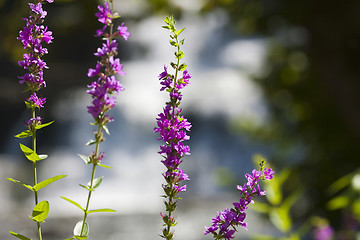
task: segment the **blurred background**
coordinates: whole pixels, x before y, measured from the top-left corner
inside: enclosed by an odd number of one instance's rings
[[[185,39],[185,61],[192,76],[192,84],[183,90],[183,113],[193,125],[190,135],[191,156],[185,158],[182,165],[191,180],[176,213],[180,222],[176,228],[176,238],[189,240],[212,239],[203,235],[204,226],[209,226],[216,212],[232,205],[239,198],[235,185],[245,183],[244,174],[256,167],[256,162],[262,154],[276,173],[275,179],[266,185],[267,197],[258,201],[248,212],[249,231],[239,229],[236,239],[319,239],[317,233],[322,231],[333,235],[331,239],[360,239],[358,232],[360,216],[360,178],[358,153],[360,145],[360,23],[360,0],[335,1],[285,0],[270,1],[258,0],[114,0],[115,9],[122,17],[118,23],[125,22],[132,34],[128,41],[119,40],[119,53],[126,75],[119,78],[126,90],[120,94],[116,108],[110,112],[116,121],[108,125],[111,133],[101,147],[107,154],[104,164],[111,165],[112,169],[99,169],[97,176],[105,176],[102,186],[93,194],[92,208],[112,208],[118,211],[114,214],[94,214],[89,217],[90,239],[158,239],[162,228],[159,214],[164,208],[161,197],[162,173],[164,169],[157,153],[160,143],[153,131],[156,124],[155,118],[167,100],[166,93],[159,91],[160,85],[157,76],[174,58],[167,31],[161,28],[163,18],[172,14],[177,20],[177,28],[187,27],[182,35]],[[93,136],[92,120],[86,109],[91,99],[86,93],[86,85],[92,81],[86,77],[88,68],[94,68],[97,59],[93,54],[102,41],[93,37],[100,25],[94,15],[100,2],[95,0],[55,0],[54,4],[45,4],[44,8],[48,13],[45,23],[53,33],[54,39],[45,58],[50,68],[44,72],[47,85],[39,94],[47,98],[47,104],[40,114],[48,121],[56,120],[51,126],[39,131],[38,146],[39,152],[49,154],[49,158],[39,164],[39,180],[66,173],[66,178],[53,184],[39,192],[40,199],[50,200],[50,215],[43,227],[45,239],[62,239],[72,236],[73,227],[83,213],[59,197],[64,196],[85,204],[86,192],[77,185],[87,183],[91,171],[76,154],[89,154],[93,149],[84,145]],[[0,0],[0,82],[1,116],[0,143],[1,180],[0,239],[9,239],[9,230],[34,237],[35,225],[29,218],[33,204],[32,193],[6,180],[9,177],[32,183],[32,167],[19,149],[20,141],[13,136],[24,130],[24,123],[30,117],[23,102],[27,96],[17,78],[24,72],[16,63],[22,58],[23,48],[17,37],[29,12],[27,0]],[[28,144],[23,138],[20,143]]]

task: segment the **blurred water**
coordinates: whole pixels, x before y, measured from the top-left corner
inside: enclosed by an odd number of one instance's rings
[[[183,194],[184,201],[179,205],[178,215],[180,223],[176,230],[178,239],[211,239],[202,237],[203,227],[210,224],[217,211],[229,206],[239,197],[230,190],[219,185],[215,176],[217,167],[227,168],[233,175],[235,180],[245,181],[243,174],[253,168],[251,156],[266,149],[244,137],[231,133],[227,125],[231,119],[239,117],[251,118],[260,123],[266,120],[266,110],[259,88],[247,78],[247,74],[261,71],[262,62],[265,52],[265,45],[263,39],[243,39],[233,38],[229,29],[224,29],[227,19],[220,11],[206,16],[190,15],[178,24],[179,28],[186,25],[186,31],[182,34],[186,38],[184,49],[186,62],[193,77],[192,82],[183,92],[184,98],[182,105],[185,115],[193,125],[190,135],[191,156],[185,158],[182,168],[189,174],[191,181],[187,183],[188,191]],[[109,125],[111,134],[101,146],[107,156],[103,163],[110,165],[112,169],[97,169],[97,176],[105,176],[102,185],[93,195],[90,208],[112,208],[118,211],[114,214],[104,214],[90,215],[91,239],[158,239],[161,227],[159,214],[164,208],[160,197],[162,180],[161,174],[164,170],[158,154],[160,142],[156,141],[157,135],[153,133],[156,115],[160,112],[167,98],[166,93],[159,92],[160,87],[157,78],[164,65],[173,60],[173,50],[168,44],[168,33],[160,27],[163,19],[157,17],[150,17],[140,22],[129,26],[132,33],[131,41],[147,50],[146,54],[132,58],[129,62],[123,62],[126,76],[119,78],[126,89],[119,98],[117,106],[110,114],[117,120]],[[91,169],[75,154],[88,154],[93,149],[84,145],[92,136],[94,130],[90,124],[91,119],[85,108],[90,103],[90,97],[86,95],[84,88],[65,91],[52,109],[56,122],[52,128],[54,146],[48,153],[50,158],[40,164],[39,175],[41,180],[60,174],[67,174],[66,178],[41,191],[40,198],[49,200],[51,204],[51,212],[44,231],[48,234],[47,240],[69,237],[72,233],[72,227],[81,216],[81,212],[73,206],[58,197],[64,196],[85,204],[86,192],[77,185],[88,181]],[[8,238],[7,230],[12,230],[23,233],[32,232],[33,226],[25,214],[33,202],[32,196],[19,187],[1,180],[2,204],[0,211],[1,232],[0,239]],[[7,155],[1,157],[4,164],[1,170],[1,178],[10,177],[32,181],[29,175],[31,165],[18,160],[23,157],[19,154],[11,157]],[[9,152],[16,151],[17,145],[13,141],[9,146]],[[249,221],[255,221],[250,213]],[[23,124],[20,120],[17,130]]]

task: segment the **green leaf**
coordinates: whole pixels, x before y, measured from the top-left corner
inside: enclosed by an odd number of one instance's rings
[[[172,28],[169,26],[163,26],[161,27],[169,30]]]
[[[47,217],[49,212],[49,202],[47,201],[40,201],[34,208],[32,214],[32,219],[37,222],[39,223],[44,222],[44,221]]]
[[[24,138],[29,137],[33,135],[32,131],[28,130],[22,132],[21,133],[16,135],[15,137],[18,138]]]
[[[344,176],[337,180],[333,183],[331,184],[327,190],[328,193],[331,194],[335,194],[341,190],[349,186],[351,183],[353,176],[353,174],[348,174]]]
[[[288,233],[291,228],[292,222],[290,218],[289,213],[287,210],[287,209],[281,207],[279,208],[273,208],[270,212],[269,216],[271,221],[277,229],[284,233]]]
[[[31,185],[27,185],[27,184],[21,182],[21,181],[10,178],[7,178],[7,180],[8,180],[21,185],[27,188],[32,191],[34,191],[34,189]]]
[[[54,177],[53,177],[45,180],[37,184],[33,187],[35,191],[37,191],[58,180],[62,178],[66,177],[66,175],[59,175]]]
[[[79,239],[86,239],[88,237],[89,233],[89,226],[85,221],[84,227],[82,232],[83,222],[84,221],[79,221],[75,226],[73,233],[74,233],[75,237],[87,237],[85,238],[76,238]]]
[[[349,202],[349,198],[347,196],[341,195],[343,196],[338,196],[330,200],[327,204],[328,209],[331,210],[336,210],[344,208],[348,206]]]
[[[353,202],[352,207],[352,213],[354,214],[358,221],[360,221],[360,200],[357,200]]]
[[[175,53],[175,54],[178,59],[182,59],[184,56],[184,52],[182,51],[177,52],[179,53]]]
[[[102,164],[98,164],[96,165],[102,167],[106,168],[111,169],[112,167]]]
[[[92,190],[88,187],[84,185],[80,184],[79,183],[80,186],[89,191],[94,191]]]
[[[42,124],[35,126],[35,130],[36,128],[37,130],[45,127],[50,125],[55,121],[52,121],[44,124]]]
[[[90,158],[89,157],[84,155],[78,154],[79,157],[87,164],[91,163],[90,162]]]
[[[171,45],[176,47],[180,45],[175,41],[170,40],[170,43]]]
[[[96,141],[94,140],[89,140],[86,144],[86,146],[92,145],[96,143]]]
[[[290,208],[300,199],[303,194],[303,190],[299,189],[298,189],[285,199],[282,205],[284,206],[281,206],[287,209],[287,211],[290,211]]]
[[[259,202],[256,202],[256,204],[250,205],[250,207],[251,209],[261,213],[269,213],[269,212],[271,208],[268,204],[263,203]]]
[[[81,236],[83,237],[79,236],[74,236],[73,240],[74,239],[83,240],[85,239],[88,239],[88,236]]]
[[[186,29],[184,28],[181,29],[175,32],[176,37],[177,36],[181,34],[181,32],[182,32]]]
[[[31,149],[26,146],[22,144],[20,144],[20,147],[24,154],[27,159],[33,162],[36,162],[44,159],[48,156],[46,155],[40,155],[40,156]]]
[[[33,240],[29,238],[17,233],[10,231],[9,232],[9,233],[18,238],[22,240]]]
[[[94,210],[90,210],[86,212],[88,213],[103,212],[117,212],[115,210],[111,209],[96,209]]]
[[[81,207],[81,205],[74,201],[68,198],[61,196],[61,198],[71,203],[79,208],[83,211],[85,211],[85,209]]]
[[[183,65],[182,63],[179,67],[179,71],[182,71],[186,70],[187,66],[187,65],[183,63]]]
[[[102,127],[107,134],[110,135],[110,133],[108,127],[106,125],[102,126]]]
[[[103,177],[99,177],[99,178],[94,179],[92,183],[90,181],[87,185],[88,187],[93,190],[100,186],[101,183],[103,179]]]

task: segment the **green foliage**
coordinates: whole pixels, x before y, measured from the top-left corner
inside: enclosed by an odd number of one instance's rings
[[[89,157],[84,155],[78,154],[78,155],[86,164],[90,164],[91,162]]]
[[[16,135],[15,137],[18,138],[26,138],[32,136],[33,136],[33,132],[29,130],[28,130],[21,132],[21,133]]]
[[[68,198],[61,196],[61,198],[65,200],[74,205],[83,211],[84,211],[86,210],[82,207],[81,206],[80,204]]]
[[[111,209],[107,209],[109,208],[105,209],[96,209],[87,211],[88,214],[92,213],[103,212],[117,212],[115,210]]]
[[[9,233],[18,238],[22,240],[33,240],[29,238],[24,236],[24,235],[19,234],[11,231],[9,231]]]
[[[111,169],[112,167],[102,164],[98,164],[96,165],[102,167],[106,168]]]
[[[27,159],[33,162],[35,162],[46,159],[49,156],[45,155],[39,155],[31,149],[28,147],[22,144],[20,144],[20,147],[24,154]]]
[[[45,180],[37,184],[32,188],[36,191],[37,191],[56,181],[57,181],[67,176],[68,175],[59,175],[54,177],[53,177]]]
[[[11,181],[20,185],[32,191],[34,191],[33,187],[30,185],[28,185],[18,180],[13,179],[11,178],[7,178],[7,180]]]
[[[54,121],[52,121],[44,124],[36,125],[35,128],[37,130],[41,129],[52,124]]]
[[[293,221],[291,211],[296,203],[298,203],[301,198],[303,194],[303,190],[301,188],[292,191],[288,196],[284,196],[283,189],[284,185],[288,180],[292,173],[289,168],[286,168],[281,171],[277,171],[277,177],[265,182],[266,198],[269,204],[257,202],[256,204],[251,206],[251,209],[269,216],[270,221],[279,231],[283,233],[284,237],[281,238],[268,236],[264,239],[288,239],[286,240],[295,239],[300,239],[300,230],[294,231],[293,228]],[[253,239],[261,239],[264,235],[255,235]],[[259,156],[255,156],[256,159],[259,159]]]
[[[47,218],[49,211],[49,202],[47,201],[41,201],[35,206],[33,210],[31,219],[39,223],[45,222],[43,221]]]
[[[83,221],[79,221],[75,226],[73,232],[75,240],[76,239],[87,239],[89,234],[89,224],[85,222],[83,225]]]
[[[87,185],[90,190],[90,191],[94,191],[97,187],[99,187],[102,182],[103,178],[104,177],[101,177],[97,178],[92,181],[88,182],[88,184]]]

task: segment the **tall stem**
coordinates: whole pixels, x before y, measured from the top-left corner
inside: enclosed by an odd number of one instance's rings
[[[34,161],[33,164],[33,180],[34,186],[36,185],[38,181],[37,180],[37,170],[36,161]],[[32,142],[33,150],[36,154],[36,130],[35,128],[31,131],[33,131],[32,138]],[[38,232],[39,240],[42,240],[42,236],[40,223],[38,221],[37,223],[37,228]],[[38,203],[38,195],[36,190],[34,190],[35,204],[36,206]],[[32,108],[32,117],[34,120],[36,116],[35,109],[36,108]]]
[[[93,163],[93,165],[91,177],[88,196],[85,210],[84,211],[84,216],[82,225],[80,235],[83,236],[83,233],[85,226],[88,213],[91,196],[92,195],[93,181],[95,176],[95,172],[97,164],[95,163]],[[98,156],[99,150],[100,140],[97,140],[96,144],[95,155],[96,156]],[[102,126],[100,123],[98,126],[98,134],[101,132]]]

